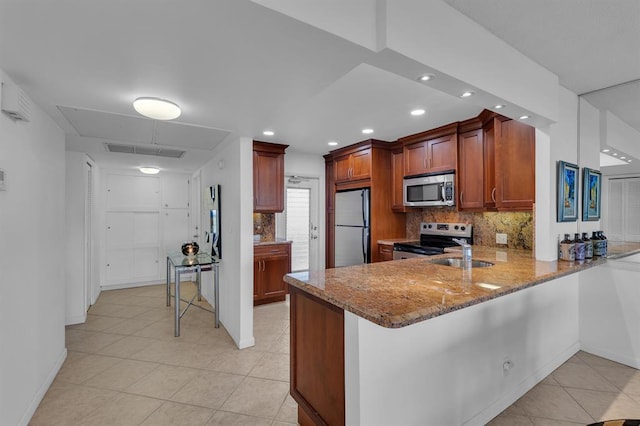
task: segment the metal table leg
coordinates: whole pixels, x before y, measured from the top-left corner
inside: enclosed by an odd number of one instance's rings
[[[167,306],[170,306],[170,273],[171,271],[170,260],[169,256],[167,256],[166,277],[166,296],[167,300],[166,301]]]
[[[212,268],[214,272],[214,296],[215,324],[215,328],[219,328],[219,271],[219,264],[215,263]]]
[[[175,304],[174,302],[175,308],[175,331],[174,336],[179,338],[180,334],[180,275],[179,268],[175,268]]]
[[[196,276],[197,282],[196,281],[197,287],[197,295],[198,301],[201,301],[202,299],[201,286],[201,268],[202,267],[198,266],[197,271],[197,278]]]

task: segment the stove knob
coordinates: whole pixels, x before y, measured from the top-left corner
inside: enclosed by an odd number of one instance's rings
[[[431,223],[430,225],[429,223],[428,228],[431,229],[432,227]]]
[[[458,224],[457,226],[456,224],[454,227],[455,230],[458,230],[459,228]]]
[[[466,229],[465,225],[464,227],[463,225],[460,229],[463,231],[467,230]]]

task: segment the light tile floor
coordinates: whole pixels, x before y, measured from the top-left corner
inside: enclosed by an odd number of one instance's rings
[[[160,285],[104,292],[90,310],[86,324],[67,327],[66,338],[68,357],[31,421],[32,425],[263,425],[284,426],[297,423],[297,405],[289,395],[289,308],[286,302],[259,306],[254,309],[256,347],[238,351],[224,328],[214,329],[212,314],[192,307],[183,318],[180,338],[173,337],[173,309],[165,306],[165,287]],[[492,426],[576,426],[614,418],[640,418],[640,371],[584,352],[579,352],[492,421]],[[184,293],[190,298],[195,287],[187,283]]]
[[[254,309],[256,347],[239,351],[224,328],[214,329],[214,315],[192,306],[181,320],[181,337],[174,338],[173,307],[166,307],[165,285],[102,292],[97,303],[89,309],[87,323],[66,328],[67,359],[32,419],[31,425],[265,425],[283,426],[297,423],[297,405],[289,395],[289,305],[285,302],[259,306]],[[191,299],[196,287],[188,283],[182,286],[182,297]],[[204,300],[202,306],[210,307]]]

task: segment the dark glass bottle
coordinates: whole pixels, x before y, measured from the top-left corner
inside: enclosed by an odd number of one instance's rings
[[[588,237],[588,233],[584,232],[582,235],[582,239],[585,244],[585,259],[592,259],[593,257],[593,241]]]
[[[575,260],[578,261],[584,261],[585,259],[585,244],[580,237],[580,233],[575,233],[574,235],[575,253]]]
[[[575,261],[575,244],[570,238],[569,234],[565,234],[563,239],[560,243],[560,259],[567,261]]]
[[[599,231],[593,231],[592,234],[592,240],[594,247],[594,256],[602,256],[602,241],[598,235]]]
[[[608,254],[608,240],[604,234],[604,232],[602,231],[600,231],[600,235],[601,239],[603,242],[603,252],[602,256],[607,256]]]

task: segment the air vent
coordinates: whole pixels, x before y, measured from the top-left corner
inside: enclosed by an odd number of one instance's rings
[[[16,85],[8,82],[2,82],[2,91],[1,110],[16,120],[30,121],[31,115],[31,102],[22,89]]]
[[[175,158],[180,158],[184,155],[185,151],[151,147],[152,146],[125,145],[106,143],[105,146],[109,152],[122,153],[146,155]]]
[[[4,170],[0,169],[0,191],[5,191],[6,189],[5,174]]]

